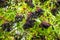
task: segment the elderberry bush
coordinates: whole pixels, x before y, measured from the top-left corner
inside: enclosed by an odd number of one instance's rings
[[[59,37],[60,33],[60,0],[0,0],[0,40],[60,40],[60,35]]]

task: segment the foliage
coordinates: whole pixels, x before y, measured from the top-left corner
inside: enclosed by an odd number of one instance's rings
[[[33,1],[29,0],[6,0],[8,1],[4,0],[4,4],[5,2],[4,6],[2,0],[0,5],[3,5],[1,6],[0,7],[0,40],[60,40],[60,28],[59,30],[60,26],[60,1],[58,0],[53,0],[55,1],[51,0],[31,0]],[[8,5],[5,5],[6,4]]]

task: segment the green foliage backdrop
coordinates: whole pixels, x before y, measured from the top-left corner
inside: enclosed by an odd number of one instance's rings
[[[5,1],[1,1],[0,4],[0,40],[60,40],[60,1],[58,0],[3,0]]]

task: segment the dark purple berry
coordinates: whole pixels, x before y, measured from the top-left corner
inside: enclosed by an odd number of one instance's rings
[[[60,6],[60,0],[57,0],[57,2]]]
[[[0,0],[0,2],[4,2],[6,0]]]
[[[22,21],[23,17],[23,15],[17,15],[15,18],[15,22],[17,22]]]
[[[30,18],[37,18],[38,14],[37,16],[37,13],[33,12],[30,14]]]
[[[1,25],[1,26],[4,31],[9,31],[7,32],[11,31],[11,25],[13,25],[8,22]]]
[[[11,27],[7,27],[5,30],[8,32],[9,32],[13,29]]]
[[[50,25],[48,22],[44,21],[40,24],[40,27],[44,28],[48,28]]]
[[[57,2],[55,4],[57,8],[60,7],[60,0],[57,0]]]
[[[0,7],[5,7],[7,4],[7,0],[0,0]]]
[[[37,18],[41,15],[43,14],[43,10],[42,9],[38,9],[38,10],[34,12],[30,12],[28,16],[31,18]]]
[[[36,11],[35,12],[39,15],[41,15],[44,11],[38,7],[36,7]]]
[[[51,12],[55,17],[56,15],[57,9],[55,8],[51,10]]]
[[[23,29],[28,29],[33,27],[34,25],[35,20],[30,20],[26,21],[26,22],[23,27]]]
[[[32,9],[34,7],[34,3],[33,5],[32,0],[25,0],[25,3],[27,3],[29,7],[30,6]]]

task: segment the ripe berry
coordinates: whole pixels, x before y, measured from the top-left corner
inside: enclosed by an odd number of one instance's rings
[[[60,6],[60,0],[57,0],[57,1],[59,4]]]
[[[60,5],[60,0],[57,0],[58,5]]]
[[[9,32],[13,29],[11,27],[7,27],[5,30]]]
[[[34,3],[33,5],[32,0],[25,0],[25,3],[27,3],[29,7],[30,6],[32,9],[34,7]]]
[[[43,28],[48,28],[50,25],[48,22],[44,21],[39,25],[39,26]]]
[[[31,13],[30,14],[30,18],[37,18],[38,14],[37,16],[37,13],[33,12]]]
[[[32,28],[34,25],[35,20],[29,20],[24,24],[23,29],[25,29]]]
[[[0,2],[4,2],[6,0],[0,0]]]
[[[11,27],[9,26],[13,25],[9,23],[5,23],[1,25],[1,26],[4,31],[9,31],[7,32],[11,31]]]
[[[41,15],[44,11],[38,7],[36,7],[36,11],[35,12],[39,15]]]
[[[0,0],[0,7],[3,7],[7,5],[7,0]]]
[[[55,8],[51,10],[51,12],[55,17],[56,15],[57,9]]]
[[[44,13],[41,13],[44,11],[42,9],[38,9],[38,10],[34,12],[30,12],[28,16],[31,18],[37,18]]]
[[[22,21],[23,17],[23,15],[17,15],[15,18],[15,22],[17,22]]]
[[[55,4],[57,8],[60,7],[60,0],[57,0],[57,2]]]

